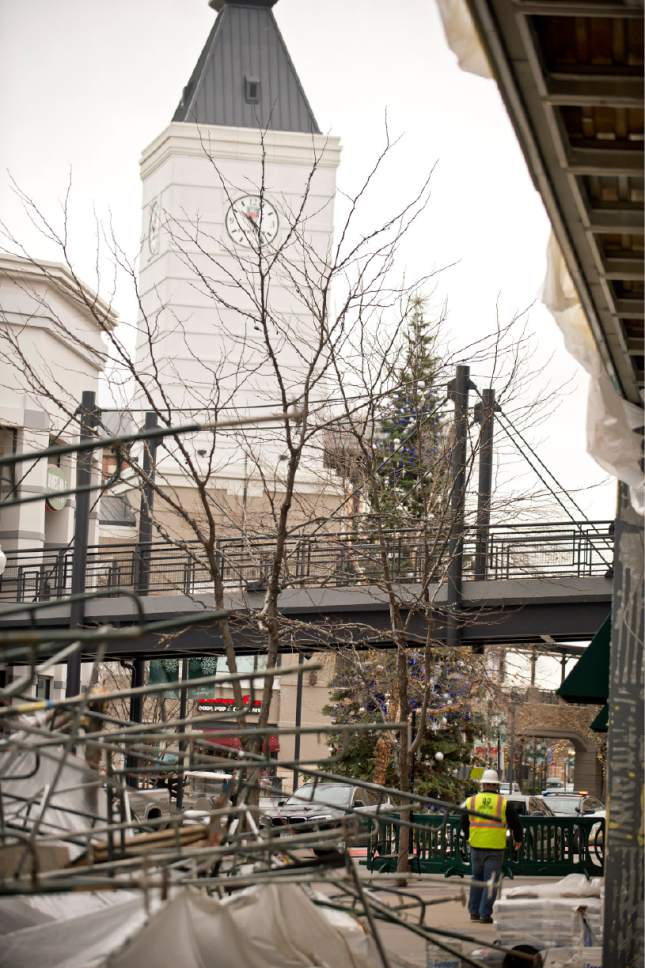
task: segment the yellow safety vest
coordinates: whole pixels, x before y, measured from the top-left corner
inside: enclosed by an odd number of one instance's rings
[[[469,816],[469,842],[472,847],[482,849],[506,849],[506,811],[507,801],[501,795],[489,792],[482,792],[468,798],[466,806],[470,810],[490,816],[490,820],[477,816]]]

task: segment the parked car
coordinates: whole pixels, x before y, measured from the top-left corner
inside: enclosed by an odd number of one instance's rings
[[[542,795],[545,796],[555,793],[566,793],[573,792],[573,784],[570,783],[564,784],[559,777],[548,777],[546,783],[546,788],[542,791]]]
[[[392,810],[392,804],[388,801],[384,802],[377,794],[349,783],[331,782],[307,782],[298,788],[288,799],[280,801],[275,809],[266,811],[260,818],[260,825],[267,830],[287,832],[293,834],[293,828],[300,824],[312,824],[311,829],[325,830],[334,828],[342,817],[357,813],[365,821],[361,823],[362,831],[356,838],[352,837],[352,845],[365,846],[373,842],[377,835],[377,826],[371,818],[375,816],[380,803],[382,812]],[[326,853],[317,849],[315,853]]]
[[[542,796],[534,795],[525,795],[514,793],[508,797],[508,804],[518,815],[525,816],[552,817],[556,815],[547,801]]]
[[[190,819],[195,820],[214,808],[216,802],[227,792],[232,778],[231,774],[219,771],[187,770],[184,775],[185,781],[182,814]],[[158,789],[130,791],[128,795],[132,817],[144,824],[152,820],[158,820],[165,817],[170,818],[178,813],[176,802],[171,796],[169,788],[156,788]]]
[[[521,790],[518,781],[512,781],[512,783],[506,782],[500,783],[500,793],[508,798],[511,794],[521,794]]]
[[[599,799],[584,792],[580,791],[574,793],[552,792],[544,796],[544,802],[548,803],[555,816],[570,818],[587,817],[596,817],[604,820],[606,815],[605,806]],[[603,851],[603,826],[600,822],[591,826],[588,841],[591,851]],[[574,844],[576,851],[578,848],[578,832],[574,836]]]
[[[567,793],[556,791],[550,791],[544,795],[554,815],[571,817],[584,816],[594,816],[605,817],[605,805],[597,798],[582,791]]]

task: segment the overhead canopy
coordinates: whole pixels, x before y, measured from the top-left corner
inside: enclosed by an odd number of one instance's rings
[[[611,615],[606,620],[596,634],[585,652],[556,692],[567,702],[585,704],[603,704],[607,702],[609,685],[609,659],[611,628]]]
[[[535,183],[541,195],[582,306],[609,375],[623,398],[640,406],[643,383],[643,3],[624,0],[555,2],[548,0],[466,0],[493,73],[496,78]]]

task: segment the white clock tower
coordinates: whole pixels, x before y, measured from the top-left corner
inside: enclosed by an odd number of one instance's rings
[[[289,272],[275,262],[270,275],[268,318],[275,322],[274,344],[294,397],[307,366],[314,326],[309,301],[296,281],[305,261],[309,287],[325,266],[332,238],[336,171],[341,153],[338,139],[321,134],[271,10],[277,0],[210,0],[218,15],[171,122],[144,151],[141,162],[143,189],[143,227],[139,277],[141,308],[136,366],[157,403],[181,410],[181,422],[189,417],[188,411],[227,407],[223,416],[280,406],[277,383],[251,295],[257,291],[258,249],[267,264],[286,242],[294,256]],[[243,475],[240,455],[232,451],[218,464],[217,477],[222,487],[236,490]]]

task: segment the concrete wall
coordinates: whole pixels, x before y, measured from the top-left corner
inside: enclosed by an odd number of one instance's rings
[[[78,430],[73,414],[85,389],[97,391],[99,374],[104,364],[104,349],[99,323],[79,296],[82,292],[109,329],[117,319],[94,293],[79,286],[66,269],[54,263],[43,262],[39,268],[24,259],[0,255],[0,426],[16,430],[18,452],[47,448],[51,440],[66,442],[76,438]],[[64,546],[73,534],[74,497],[66,499],[64,508],[56,510],[39,501],[0,511],[0,543],[4,550]],[[45,460],[16,466],[19,496],[31,496],[48,491],[48,469]],[[75,463],[73,457],[63,457],[57,470],[72,487],[75,480]],[[92,511],[90,541],[96,541],[97,513]]]
[[[278,245],[284,241],[302,200],[313,164],[318,161],[300,229],[312,251],[308,269],[315,292],[317,276],[324,268],[332,235],[336,169],[339,161],[338,139],[289,132],[266,132],[263,149],[259,130],[174,123],[167,127],[143,153],[141,168],[143,187],[143,218],[140,281],[143,310],[137,356],[139,373],[151,373],[148,385],[153,388],[152,360],[170,406],[201,410],[208,406],[232,404],[241,412],[280,400],[279,388],[262,333],[256,330],[248,288],[257,292],[257,277],[252,248],[234,245],[224,224],[231,202],[241,196],[259,192],[263,179],[267,198],[279,213]],[[290,398],[296,395],[312,353],[316,328],[307,299],[298,294],[292,273],[273,266],[268,307],[276,331],[270,335]],[[283,445],[280,434],[267,430],[246,436],[246,461],[262,465],[272,478],[278,474]],[[234,435],[218,434],[214,476],[244,480],[244,455]],[[212,434],[198,434],[186,441],[196,462],[205,465],[198,450],[211,448]],[[289,252],[296,274],[303,261],[302,248],[292,240]],[[148,347],[144,315],[154,330],[154,349]],[[320,455],[310,454],[308,460],[317,473],[321,470]],[[173,473],[172,462],[167,459],[167,473]]]

